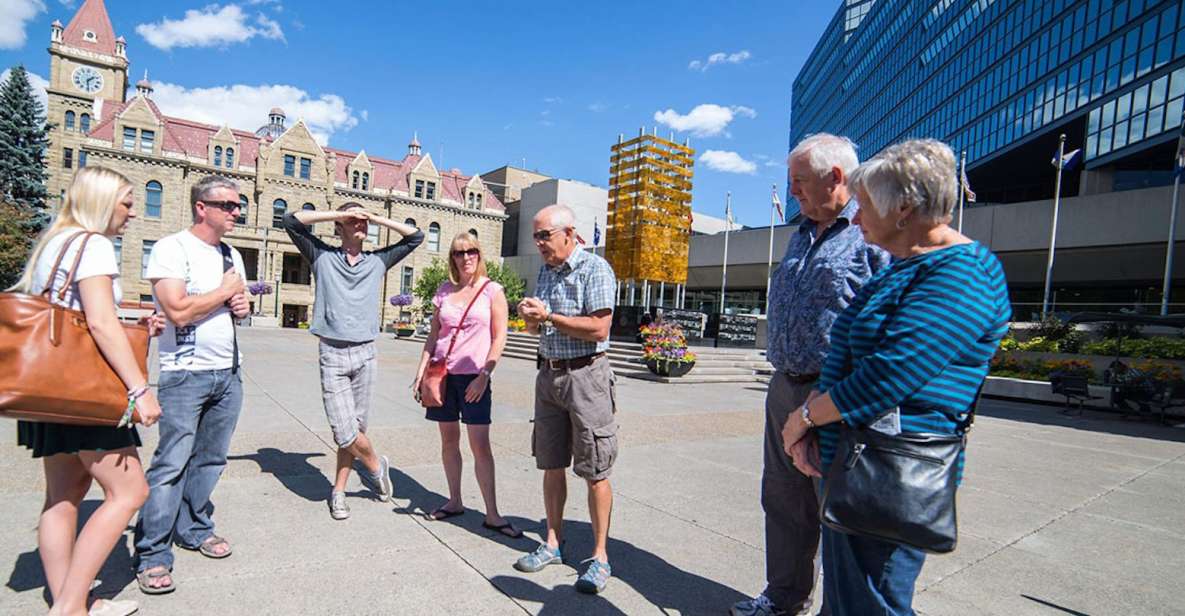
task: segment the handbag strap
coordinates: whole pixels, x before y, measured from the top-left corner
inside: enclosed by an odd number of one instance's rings
[[[966,435],[973,427],[977,407],[980,401],[983,388],[986,383],[986,378],[981,383],[970,406],[966,417],[959,425],[957,429],[961,434]]]
[[[57,272],[71,243],[80,236],[85,236],[76,254],[62,287],[58,293],[58,301],[64,301],[66,293],[72,284],[87,243],[94,232],[79,231],[66,239],[61,248],[50,272],[47,287],[41,294],[48,299],[53,293],[53,287]]]
[[[490,279],[487,279],[475,294],[468,304],[459,321],[456,329],[450,339],[449,347],[442,361],[447,365],[447,361],[454,347],[458,335],[470,310],[476,301],[482,294],[491,281]]]
[[[237,329],[234,314],[231,312],[230,317],[232,325],[232,332],[233,346],[232,351],[233,355],[232,360],[232,374],[238,373],[239,367],[239,353],[237,341]],[[235,267],[234,261],[229,246],[224,242],[220,242],[219,247],[223,260],[223,272],[232,271]]]

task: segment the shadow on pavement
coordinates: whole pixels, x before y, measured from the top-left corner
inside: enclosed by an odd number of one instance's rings
[[[262,472],[274,475],[289,491],[310,501],[321,502],[326,500],[333,484],[326,478],[321,470],[308,462],[310,458],[326,456],[322,452],[310,453],[298,453],[286,452],[275,448],[267,447],[256,450],[256,454],[228,456],[229,461],[246,460],[256,462]],[[312,477],[321,478],[320,482],[314,480],[310,481]]]
[[[1185,442],[1185,429],[1163,425],[1154,420],[1132,417],[1126,419],[1118,412],[1085,409],[1081,415],[1067,415],[1062,413],[1063,406],[1048,405],[986,398],[979,405],[976,412],[982,416],[1110,434],[1175,442]]]
[[[100,598],[112,598],[134,581],[133,562],[130,533],[132,528],[130,524],[115,544],[95,579],[100,583],[91,593]],[[35,549],[18,555],[6,586],[15,592],[24,592],[41,588],[44,602],[49,606],[51,598],[38,550]],[[80,531],[89,518],[102,503],[102,499],[88,499],[80,503],[78,526]]]

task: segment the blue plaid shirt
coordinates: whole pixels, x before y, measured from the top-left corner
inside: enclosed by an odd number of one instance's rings
[[[537,281],[535,294],[545,305],[549,311],[559,315],[574,316],[586,316],[600,310],[614,309],[616,281],[612,268],[604,258],[578,248],[558,267],[542,266]],[[561,332],[549,323],[541,325],[539,349],[542,356],[549,359],[568,359],[590,355],[609,350],[609,341],[592,342],[571,337]]]
[[[816,223],[809,220],[802,224],[791,238],[785,255],[772,275],[769,300],[767,358],[777,370],[805,374],[820,373],[830,345],[830,330],[837,317],[850,303],[857,292],[872,275],[889,264],[890,256],[883,249],[866,244],[860,229],[850,223],[858,207],[855,200],[850,200],[837,219],[818,237]]]

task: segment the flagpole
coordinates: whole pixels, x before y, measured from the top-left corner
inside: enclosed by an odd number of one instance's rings
[[[1183,122],[1178,143],[1178,149],[1174,171],[1174,186],[1171,205],[1164,278],[1163,283],[1161,308],[1160,312],[1162,316],[1168,314],[1168,305],[1170,298],[1173,263],[1173,256],[1179,192],[1180,177],[1185,164],[1185,122]]]
[[[1043,321],[1048,314],[1050,301],[1052,272],[1054,263],[1057,228],[1060,200],[1060,190],[1062,171],[1064,164],[1064,151],[1066,136],[1064,133],[1060,135],[1057,159],[1057,174],[1055,184],[1055,191],[1050,239],[1047,264],[1045,276],[1042,310],[1041,316]]]
[[[963,228],[964,206],[966,192],[967,188],[965,182],[966,174],[965,170],[966,156],[966,150],[962,150],[960,157],[959,190],[958,213],[958,221],[957,230],[961,233]]]
[[[725,297],[727,273],[728,247],[731,224],[731,215],[730,211],[731,195],[730,191],[726,193],[726,204],[725,221],[726,225],[724,241],[724,247],[722,265],[721,302],[720,314],[724,314],[725,310]]]
[[[765,314],[769,315],[769,297],[772,280],[772,265],[773,247],[774,229],[775,223],[774,212],[775,208],[771,197],[770,216],[769,241],[767,263],[767,279],[765,309]],[[772,194],[776,194],[776,183],[772,185]]]

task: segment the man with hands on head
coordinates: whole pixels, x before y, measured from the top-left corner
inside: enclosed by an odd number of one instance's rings
[[[611,575],[606,548],[612,503],[612,492],[608,478],[617,455],[613,373],[606,355],[615,296],[615,275],[610,265],[602,258],[579,248],[575,236],[575,216],[569,207],[556,204],[543,209],[534,217],[534,241],[545,263],[540,269],[535,296],[522,299],[517,312],[525,320],[528,332],[539,335],[540,368],[536,381],[534,426],[532,449],[538,468],[544,471],[544,493],[547,527],[545,542],[515,563],[516,570],[531,572],[562,562],[563,514],[567,493],[566,468],[571,465],[575,474],[586,480],[594,547],[588,566],[574,585],[577,591],[596,594],[604,589]]]
[[[198,181],[191,190],[192,227],[157,240],[150,255],[145,277],[152,281],[155,303],[167,320],[159,342],[160,370],[158,396],[163,412],[160,421],[160,439],[147,474],[150,494],[141,511],[135,532],[138,582],[143,593],[161,594],[173,591],[173,543],[212,558],[225,558],[231,554],[230,542],[215,534],[210,497],[226,464],[229,446],[241,410],[242,382],[233,319],[247,317],[250,306],[245,294],[243,261],[237,250],[222,242],[225,235],[233,230],[240,206],[238,183],[224,177],[208,176]]]
[[[319,359],[324,407],[338,449],[335,479],[328,501],[331,517],[336,520],[348,519],[350,511],[345,499],[345,490],[354,459],[361,460],[359,475],[364,485],[385,502],[392,496],[389,458],[378,455],[366,433],[372,395],[371,390],[377,363],[374,341],[379,331],[382,284],[387,271],[422,243],[424,234],[414,227],[367,212],[360,203],[348,202],[333,211],[304,210],[285,214],[282,224],[302,256],[310,263],[315,282],[315,301],[310,332],[319,338]],[[362,250],[371,223],[390,229],[401,236],[400,242],[372,251]],[[311,226],[323,222],[333,222],[341,243],[340,247],[330,246],[311,233]]]

